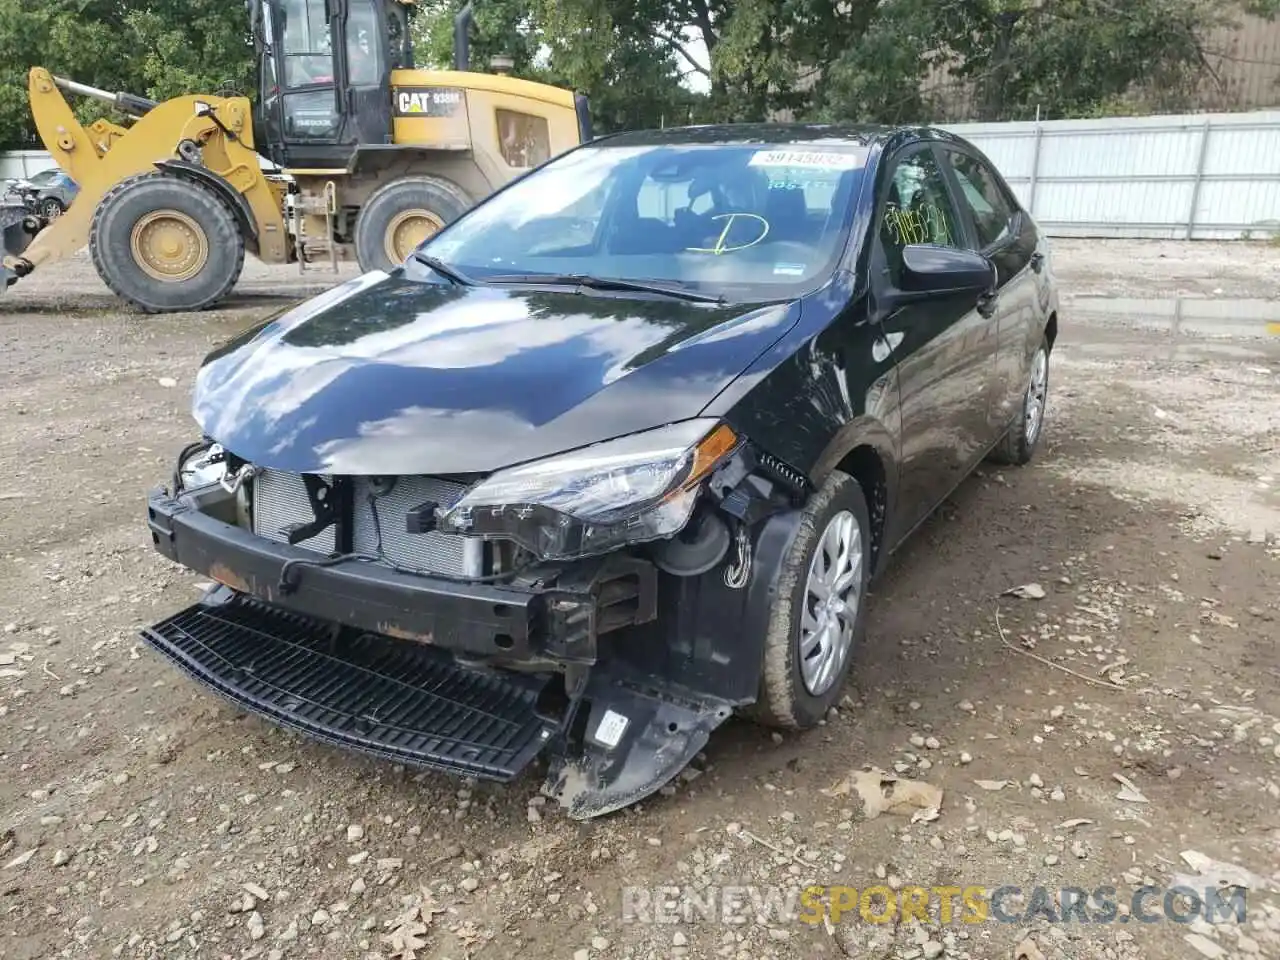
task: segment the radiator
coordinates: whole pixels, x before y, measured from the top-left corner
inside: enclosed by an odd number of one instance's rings
[[[389,490],[369,500],[375,485],[366,477],[353,478],[353,553],[378,556],[378,533],[380,529],[382,556],[397,566],[424,573],[441,573],[453,576],[479,576],[483,574],[482,544],[479,540],[441,533],[407,534],[405,521],[409,510],[429,500],[450,507],[467,489],[466,485],[431,477],[397,477]],[[266,469],[254,479],[253,531],[258,535],[277,542],[286,542],[285,526],[312,521],[313,515],[301,475]],[[297,546],[325,554],[335,551],[335,531],[332,526]]]

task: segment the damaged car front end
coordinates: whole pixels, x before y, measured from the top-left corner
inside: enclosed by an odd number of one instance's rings
[[[745,519],[732,515],[737,501],[789,503],[784,487],[748,482],[752,450],[722,421],[695,419],[469,482],[468,477],[295,475],[249,463],[208,440],[185,450],[171,488],[152,491],[147,521],[159,552],[218,583],[199,603],[150,627],[144,636],[183,671],[255,712],[320,739],[405,764],[509,781],[545,751],[552,760],[544,791],[582,818],[620,808],[658,789],[688,765],[743,692],[703,682],[664,645],[680,634],[678,597],[659,598],[674,580],[694,579],[723,564]]]

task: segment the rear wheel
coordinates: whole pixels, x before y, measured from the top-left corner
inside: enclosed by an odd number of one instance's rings
[[[240,276],[244,260],[244,241],[233,212],[214,190],[200,184],[156,172],[125,179],[106,194],[94,214],[88,245],[100,278],[118,295],[148,313],[202,310],[213,305],[228,294]]]
[[[804,730],[817,724],[837,701],[865,629],[867,589],[871,566],[869,513],[862,488],[854,477],[835,470],[806,506],[800,528],[784,558],[778,584],[778,600],[771,611],[765,646],[759,699],[743,713],[763,725]]]
[[[1046,337],[1040,344],[1032,361],[1030,378],[1021,407],[1011,423],[1008,431],[999,444],[992,452],[989,459],[1000,464],[1022,466],[1030,462],[1034,456],[1043,431],[1049,382],[1049,344]]]
[[[361,269],[367,271],[378,269],[389,271],[400,265],[414,249],[472,206],[472,201],[461,189],[449,181],[435,177],[411,177],[394,181],[377,190],[361,208],[355,228],[356,253]]]

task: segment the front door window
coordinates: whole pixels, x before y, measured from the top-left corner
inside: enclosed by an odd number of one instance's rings
[[[346,30],[347,60],[351,86],[372,86],[380,83],[385,68],[382,55],[382,45],[378,40],[378,21],[372,0],[352,0],[349,6]]]
[[[326,21],[324,0],[282,0],[281,6],[283,48],[285,60],[285,86],[291,90],[318,84],[332,84],[334,80],[333,61],[329,26]]]
[[[907,245],[924,244],[959,247],[962,241],[955,209],[949,195],[944,177],[932,151],[922,150],[904,157],[895,169],[880,216],[879,235],[885,253],[891,282],[900,287],[903,251]]]
[[[337,139],[339,125],[335,89],[335,73],[330,26],[326,19],[325,0],[280,0],[278,25],[283,61],[283,77],[285,90],[284,131],[286,141]]]

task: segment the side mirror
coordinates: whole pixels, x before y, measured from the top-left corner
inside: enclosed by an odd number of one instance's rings
[[[903,268],[902,286],[905,291],[913,293],[982,293],[994,288],[997,278],[995,267],[988,259],[975,252],[957,248],[925,244],[907,245],[903,252]]]

